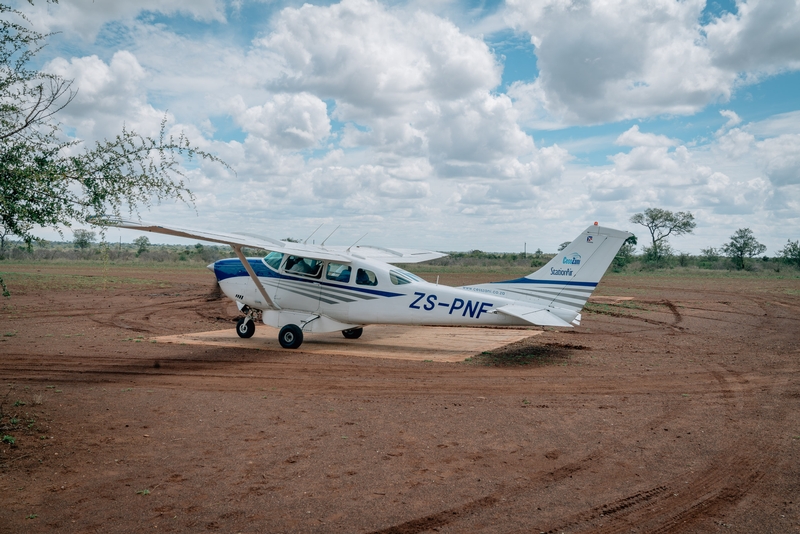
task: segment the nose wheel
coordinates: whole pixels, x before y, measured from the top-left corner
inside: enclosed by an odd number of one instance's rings
[[[249,338],[253,336],[256,328],[253,320],[250,316],[246,316],[237,320],[236,331],[240,338]]]

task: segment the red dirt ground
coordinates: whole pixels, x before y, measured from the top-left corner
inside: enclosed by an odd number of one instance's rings
[[[14,295],[0,311],[0,377],[3,434],[16,437],[15,446],[0,442],[0,532],[104,532],[161,531],[406,533],[441,532],[800,532],[800,279],[689,276],[606,276],[597,294],[625,296],[634,300],[590,303],[579,329],[547,332],[462,363],[438,363],[233,348],[151,343],[152,336],[234,327],[235,308],[220,296],[208,271],[125,267],[102,269],[11,265],[3,268]],[[451,284],[484,281],[488,276],[448,276],[440,281]]]

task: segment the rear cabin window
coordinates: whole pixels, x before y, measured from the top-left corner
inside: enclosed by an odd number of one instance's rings
[[[272,268],[277,271],[279,269],[283,256],[283,254],[273,251],[268,254],[264,259],[265,263]]]
[[[377,278],[374,272],[364,269],[359,268],[357,271],[356,280],[356,284],[360,285],[375,286],[378,284]]]
[[[326,278],[328,280],[340,282],[349,282],[351,275],[351,267],[347,265],[335,263],[330,263],[327,265]]]
[[[390,279],[393,285],[399,285],[408,284],[414,281],[422,281],[418,276],[403,270],[395,269],[390,271]]]
[[[323,262],[319,260],[308,258],[304,258],[296,256],[289,256],[284,267],[285,272],[306,277],[315,278],[319,278],[322,270]]]

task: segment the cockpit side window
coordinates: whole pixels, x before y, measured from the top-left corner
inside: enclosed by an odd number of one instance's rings
[[[374,272],[365,269],[359,268],[356,275],[356,284],[360,285],[375,286],[379,283]]]
[[[408,284],[414,281],[421,281],[421,279],[415,275],[409,272],[402,270],[398,269],[394,269],[390,271],[390,279],[393,285],[399,285]]]
[[[319,278],[321,274],[323,262],[322,261],[310,258],[305,258],[291,255],[287,259],[284,268],[286,272],[306,277],[315,278]]]
[[[279,269],[283,256],[281,253],[272,251],[264,259],[265,263],[272,268],[277,271]]]
[[[351,275],[351,268],[349,265],[334,263],[328,263],[326,273],[326,279],[339,282],[349,282]]]

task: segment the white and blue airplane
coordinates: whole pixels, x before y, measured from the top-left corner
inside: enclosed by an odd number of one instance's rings
[[[347,339],[360,338],[364,326],[371,324],[499,326],[543,326],[570,327],[580,324],[582,309],[625,240],[633,234],[595,225],[590,226],[542,268],[522,278],[499,282],[453,287],[428,282],[394,265],[416,263],[447,256],[439,252],[366,246],[337,247],[313,245],[233,234],[214,233],[118,219],[104,219],[104,225],[183,237],[230,245],[238,258],[220,259],[207,267],[213,271],[224,294],[235,302],[244,315],[237,323],[236,330],[240,337],[249,338],[254,334],[259,313],[264,324],[280,329],[279,342],[284,348],[295,349],[302,344],[304,334],[341,331]],[[269,252],[264,258],[245,258],[242,247],[261,249]]]

